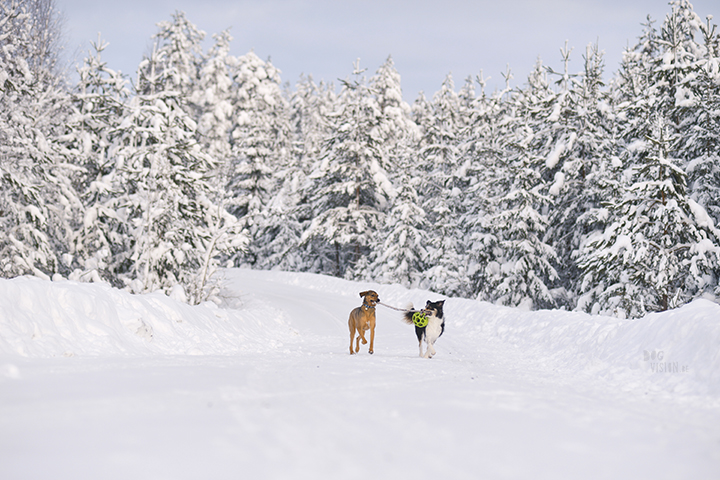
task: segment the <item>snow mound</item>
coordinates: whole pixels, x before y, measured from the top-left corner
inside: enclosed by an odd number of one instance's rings
[[[515,346],[525,359],[539,367],[559,371],[572,376],[603,379],[621,390],[644,392],[651,391],[693,396],[717,396],[720,392],[720,312],[720,306],[708,300],[699,299],[678,309],[660,313],[652,313],[641,319],[630,320],[562,311],[523,312],[513,309],[463,300],[456,301],[455,313],[467,335],[498,340]]]
[[[358,292],[370,288],[379,292],[382,302],[399,307],[443,298],[440,294],[398,286],[356,282],[305,273],[270,272],[235,269],[226,271],[229,291],[237,295],[251,284],[257,292],[245,296],[239,308],[220,308],[210,303],[192,307],[161,294],[133,295],[102,284],[88,284],[23,277],[0,281],[0,356],[43,357],[74,356],[225,355],[295,349],[303,336],[319,335],[328,348],[344,353],[347,311],[359,302]],[[603,381],[612,388],[636,392],[663,392],[676,396],[718,396],[720,388],[720,306],[702,298],[676,310],[651,314],[641,319],[627,320],[563,311],[542,311],[528,312],[472,300],[453,298],[445,302],[446,334],[443,338],[460,356],[492,343],[517,352],[518,364],[558,373],[566,377]],[[382,309],[379,313],[384,323],[398,313]]]
[[[0,279],[0,355],[16,355],[24,357],[50,357],[84,355],[91,356],[200,355],[225,355],[247,350],[263,351],[281,344],[281,340],[293,334],[278,312],[270,317],[275,321],[267,322],[267,311],[222,309],[209,302],[199,306],[191,306],[177,301],[161,293],[135,295],[98,283],[91,284],[68,281],[49,281],[31,277],[21,277],[10,280]]]

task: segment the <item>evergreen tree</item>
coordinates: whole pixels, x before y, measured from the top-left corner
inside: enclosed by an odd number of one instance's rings
[[[472,295],[476,296],[485,290],[484,286],[488,283],[486,267],[493,257],[492,249],[496,239],[489,230],[489,220],[496,212],[494,199],[499,199],[510,187],[506,184],[510,177],[506,171],[503,160],[507,155],[502,140],[509,135],[508,129],[515,127],[515,109],[511,102],[506,102],[503,97],[510,92],[509,81],[511,77],[508,71],[506,88],[489,96],[484,91],[486,80],[481,73],[476,79],[482,89],[481,93],[468,108],[471,112],[461,148],[463,155],[470,161],[467,173],[470,182],[463,196],[462,216],[460,220],[460,228],[464,234],[463,243],[468,264],[467,276]]]
[[[251,52],[239,58],[234,71],[233,111],[235,120],[232,132],[232,148],[231,153],[233,165],[229,188],[234,197],[233,213],[244,221],[253,240],[245,259],[251,264],[255,264],[261,255],[258,249],[272,241],[272,234],[275,229],[274,220],[267,211],[271,200],[280,187],[276,173],[288,167],[290,156],[290,135],[289,108],[282,94],[279,72],[271,63],[261,60]]]
[[[697,67],[697,76],[694,82],[693,104],[697,114],[696,120],[685,129],[683,141],[679,147],[687,160],[687,170],[690,196],[708,212],[714,225],[720,225],[720,118],[717,114],[720,109],[720,39],[717,32],[717,25],[711,24],[709,16],[706,23],[700,26],[704,41],[704,56]]]
[[[395,68],[392,58],[388,57],[384,64],[379,67],[376,73],[370,80],[370,86],[375,96],[381,112],[381,118],[379,126],[379,133],[382,138],[382,146],[387,151],[385,155],[389,163],[396,155],[404,155],[397,150],[407,148],[409,144],[416,141],[419,137],[419,130],[417,126],[412,120],[412,108],[403,100],[400,75]]]
[[[651,132],[650,119],[658,113],[653,107],[658,104],[656,88],[653,83],[652,75],[654,58],[658,55],[657,31],[654,27],[654,23],[649,17],[637,44],[624,52],[622,62],[613,84],[613,102],[617,109],[618,129],[618,140],[622,142],[621,159],[625,165],[630,166],[638,163],[638,152]]]
[[[203,146],[204,150],[219,161],[218,188],[224,189],[228,180],[231,151],[230,133],[232,128],[233,116],[231,70],[237,60],[229,54],[230,44],[232,38],[227,30],[213,36],[215,42],[206,56],[200,69],[197,87],[194,91],[189,100],[196,111],[198,122],[199,141]]]
[[[420,91],[417,98],[416,98],[411,107],[411,118],[418,127],[420,136],[419,141],[423,146],[427,130],[431,122],[432,112],[432,107],[431,102],[429,102],[423,91]]]
[[[403,159],[397,168],[407,174],[398,177],[400,183],[397,195],[394,199],[392,207],[388,213],[379,233],[381,241],[374,252],[362,278],[383,283],[397,283],[410,288],[418,288],[421,284],[427,267],[426,263],[429,226],[427,222],[425,213],[420,206],[420,200],[416,189],[421,184],[419,177],[411,174],[415,169],[412,163],[413,157]]]
[[[212,203],[213,193],[208,182],[208,174],[214,170],[214,159],[203,152],[196,141],[196,124],[185,111],[185,98],[175,88],[177,76],[164,50],[155,48],[151,57],[144,59],[139,68],[137,93],[120,128],[122,146],[116,153],[121,159],[126,191],[127,217],[133,228],[132,268],[125,280],[134,291],[145,292],[162,289],[168,292],[177,292],[177,286],[184,287],[180,295],[193,304],[207,299],[209,275],[219,254],[230,255],[245,245],[239,223],[220,206]]]
[[[67,146],[84,168],[82,175],[76,176],[75,185],[82,198],[83,208],[83,223],[75,233],[74,244],[79,270],[74,273],[72,279],[102,279],[120,287],[118,275],[127,269],[130,246],[130,228],[123,214],[122,195],[124,188],[117,170],[115,153],[118,147],[117,131],[125,115],[126,104],[130,93],[127,88],[127,82],[120,73],[109,69],[100,56],[108,44],[99,39],[92,44],[93,49],[78,70],[79,81],[73,94],[74,114],[69,121],[69,130],[64,139]]]
[[[702,21],[694,11],[688,0],[674,0],[671,4],[673,9],[667,16],[657,40],[658,44],[658,55],[654,58],[653,85],[658,91],[658,103],[655,107],[661,115],[667,118],[669,131],[673,137],[682,136],[686,127],[696,122],[696,100],[698,93],[695,78],[698,72],[701,60],[705,53],[703,48],[695,39]]]
[[[427,282],[424,287],[448,295],[467,295],[466,262],[463,256],[462,234],[459,228],[459,221],[462,214],[462,194],[468,183],[466,175],[467,165],[462,163],[459,147],[459,131],[462,125],[459,117],[460,101],[452,80],[452,76],[448,74],[441,88],[433,97],[431,114],[424,118],[425,122],[421,126],[423,133],[419,155],[421,164],[424,170],[422,190],[424,194],[422,208],[426,212],[430,226],[427,263],[430,268],[423,274]]]
[[[333,84],[315,83],[311,76],[306,77],[302,76],[299,81],[291,97],[291,108],[290,121],[292,133],[293,154],[300,169],[307,174],[311,172],[315,163],[320,159],[323,141],[330,133],[329,124],[327,117],[335,108],[337,98]]]
[[[659,117],[649,143],[648,154],[641,165],[635,167],[632,184],[628,186],[622,199],[610,205],[610,220],[605,232],[589,242],[579,263],[584,273],[583,290],[590,298],[585,304],[591,307],[591,312],[627,317],[639,317],[650,311],[659,311],[680,306],[715,282],[712,277],[718,263],[720,250],[713,232],[698,221],[706,217],[704,211],[687,197],[685,173],[669,155],[670,135],[663,119]]]
[[[307,215],[308,210],[303,197],[303,189],[308,181],[308,177],[320,156],[322,141],[328,132],[326,116],[332,110],[335,95],[331,85],[324,84],[316,85],[310,77],[301,77],[291,97],[290,106],[290,148],[292,160],[287,167],[278,171],[276,177],[280,185],[278,193],[273,196],[266,210],[270,221],[267,228],[267,237],[271,240],[262,243],[258,252],[256,265],[261,268],[280,268],[292,271],[302,271],[310,268],[307,258],[311,256],[306,245],[301,245],[301,238],[311,219]]]
[[[468,75],[462,88],[458,91],[459,109],[459,118],[458,129],[459,143],[463,143],[464,139],[470,134],[472,127],[475,123],[475,118],[478,113],[477,108],[478,99],[475,90],[475,83],[472,77]]]
[[[549,219],[548,242],[558,254],[560,279],[559,283],[565,289],[565,304],[573,308],[572,299],[579,288],[581,275],[575,261],[578,252],[589,236],[605,227],[602,203],[614,195],[612,185],[618,162],[613,132],[613,114],[607,93],[602,90],[603,59],[597,45],[588,45],[584,59],[584,70],[582,74],[569,80],[566,90],[558,98],[559,114],[553,125],[551,149],[547,152],[545,178],[551,184],[548,193],[554,200]],[[566,69],[562,81],[569,76],[566,57]],[[563,54],[570,55],[566,49]]]
[[[543,241],[549,224],[545,212],[551,200],[542,192],[547,187],[540,173],[548,164],[542,148],[538,148],[536,142],[542,141],[542,124],[552,117],[554,110],[550,111],[547,107],[554,104],[555,94],[550,90],[542,64],[538,63],[528,78],[528,85],[526,89],[518,91],[512,100],[517,109],[513,114],[517,122],[515,128],[508,131],[503,141],[503,151],[506,156],[502,170],[511,183],[499,199],[494,199],[495,213],[490,217],[487,228],[489,237],[486,242],[491,255],[485,272],[486,282],[479,294],[479,298],[494,301],[499,304],[529,308],[546,308],[556,306],[556,301],[550,290],[559,278],[555,269],[557,258],[554,248]]]
[[[513,175],[514,181],[510,192],[499,200],[499,211],[490,220],[489,230],[495,241],[488,244],[493,250],[494,260],[488,264],[487,284],[480,295],[481,299],[492,300],[501,305],[518,306],[529,309],[554,307],[556,302],[550,290],[552,285],[559,277],[553,265],[557,262],[556,254],[551,246],[542,241],[548,226],[548,219],[540,213],[542,205],[547,204],[549,199],[540,193],[543,184],[536,165],[541,159],[532,156],[531,152],[521,152],[507,167],[508,172]]]
[[[381,229],[391,198],[396,194],[384,168],[379,127],[383,115],[374,94],[363,78],[357,62],[353,73],[357,79],[353,81],[345,81],[338,99],[338,110],[329,116],[330,133],[323,146],[322,160],[310,177],[305,196],[310,211],[305,215],[313,220],[303,235],[303,244],[312,245],[319,264],[314,268],[333,273],[338,276],[352,276],[357,262],[370,254],[370,248],[376,241],[374,235]]]
[[[379,142],[385,169],[388,173],[391,183],[398,188],[397,196],[393,197],[384,223],[370,248],[370,252],[355,269],[358,278],[401,283],[407,286],[419,285],[424,263],[427,226],[424,213],[419,204],[419,199],[416,189],[420,184],[414,150],[419,139],[419,129],[412,119],[411,107],[403,101],[399,74],[395,68],[392,58],[388,58],[369,81],[381,113],[378,126]]]
[[[158,57],[164,59],[154,67],[163,71],[156,71],[157,78],[163,78],[164,85],[161,87],[167,90],[175,90],[179,94],[187,98],[193,98],[198,84],[202,58],[202,50],[201,43],[206,35],[188,20],[184,12],[177,11],[172,16],[172,21],[162,21],[157,24],[159,30],[154,36],[156,53]],[[142,88],[157,89],[155,85],[149,83]],[[186,110],[194,116],[186,105]],[[148,93],[146,90],[141,93]]]
[[[637,45],[625,53],[619,74],[615,102],[617,106],[620,122],[619,136],[626,146],[623,150],[623,162],[629,166],[642,164],[648,152],[646,139],[652,135],[654,118],[660,116],[666,119],[670,144],[677,153],[681,168],[685,168],[688,162],[696,158],[696,144],[687,142],[693,137],[686,134],[695,129],[703,110],[698,107],[698,99],[701,95],[701,88],[698,80],[708,51],[694,39],[702,23],[687,0],[671,1],[672,11],[667,15],[660,31],[656,30],[649,19]],[[695,178],[690,178],[690,185],[694,184]]]

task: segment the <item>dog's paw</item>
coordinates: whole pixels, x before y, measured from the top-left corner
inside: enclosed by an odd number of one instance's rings
[[[373,354],[375,352],[373,350],[369,350],[369,354]]]

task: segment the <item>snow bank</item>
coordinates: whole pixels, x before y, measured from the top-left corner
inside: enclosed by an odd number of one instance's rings
[[[353,282],[313,274],[230,270],[226,272],[231,288],[234,277],[251,275],[272,294],[281,287],[301,289],[307,302],[302,311],[294,312],[253,300],[252,295],[238,308],[219,308],[212,304],[189,307],[162,294],[134,295],[100,284],[85,284],[68,281],[54,282],[32,278],[0,279],[0,356],[47,357],[80,355],[131,356],[164,355],[230,355],[243,352],[264,352],[290,348],[307,327],[302,318],[312,317],[312,311],[331,310],[339,323],[333,325],[313,324],[314,331],[332,338],[344,333],[343,327],[348,309],[344,306],[358,303],[358,292],[368,288],[378,291],[383,302],[392,306],[423,305],[426,300],[440,300],[443,296],[420,290],[408,290],[401,286]],[[627,320],[562,311],[527,312],[466,299],[449,299],[446,303],[447,331],[444,341],[453,343],[456,350],[481,348],[488,342],[499,342],[517,350],[519,359],[535,368],[563,372],[569,376],[603,379],[614,388],[638,392],[649,390],[684,396],[720,395],[720,306],[707,300],[699,300],[673,311],[651,314],[642,319]],[[390,316],[398,313],[381,309],[379,314]]]
[[[83,355],[140,356],[157,354],[166,355],[225,355],[245,350],[262,351],[277,345],[292,332],[279,313],[268,315],[267,311],[257,311],[251,307],[243,310],[221,309],[211,303],[193,307],[176,301],[161,293],[135,295],[115,289],[105,284],[93,284],[65,281],[53,282],[30,277],[21,277],[10,280],[0,279],[0,355],[17,355],[25,357],[49,357]]]
[[[699,299],[676,310],[650,314],[641,319],[627,320],[574,312],[556,311],[521,312],[513,309],[463,300],[454,300],[454,313],[467,334],[488,339],[493,338],[516,346],[523,358],[544,368],[561,371],[573,375],[605,379],[612,385],[623,390],[665,392],[683,395],[718,396],[720,390],[720,306],[707,300]]]

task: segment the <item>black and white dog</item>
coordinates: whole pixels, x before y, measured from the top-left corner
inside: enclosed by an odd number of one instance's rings
[[[404,313],[403,318],[406,323],[415,325],[415,330],[419,343],[419,356],[425,358],[432,358],[436,353],[434,346],[435,341],[443,334],[445,325],[443,310],[444,300],[436,302],[427,301],[425,308],[420,311],[427,317],[428,322],[426,326],[419,326],[413,322],[413,315],[418,312],[413,309],[412,304],[409,306],[408,311]],[[425,340],[427,348],[424,355],[422,341]]]

